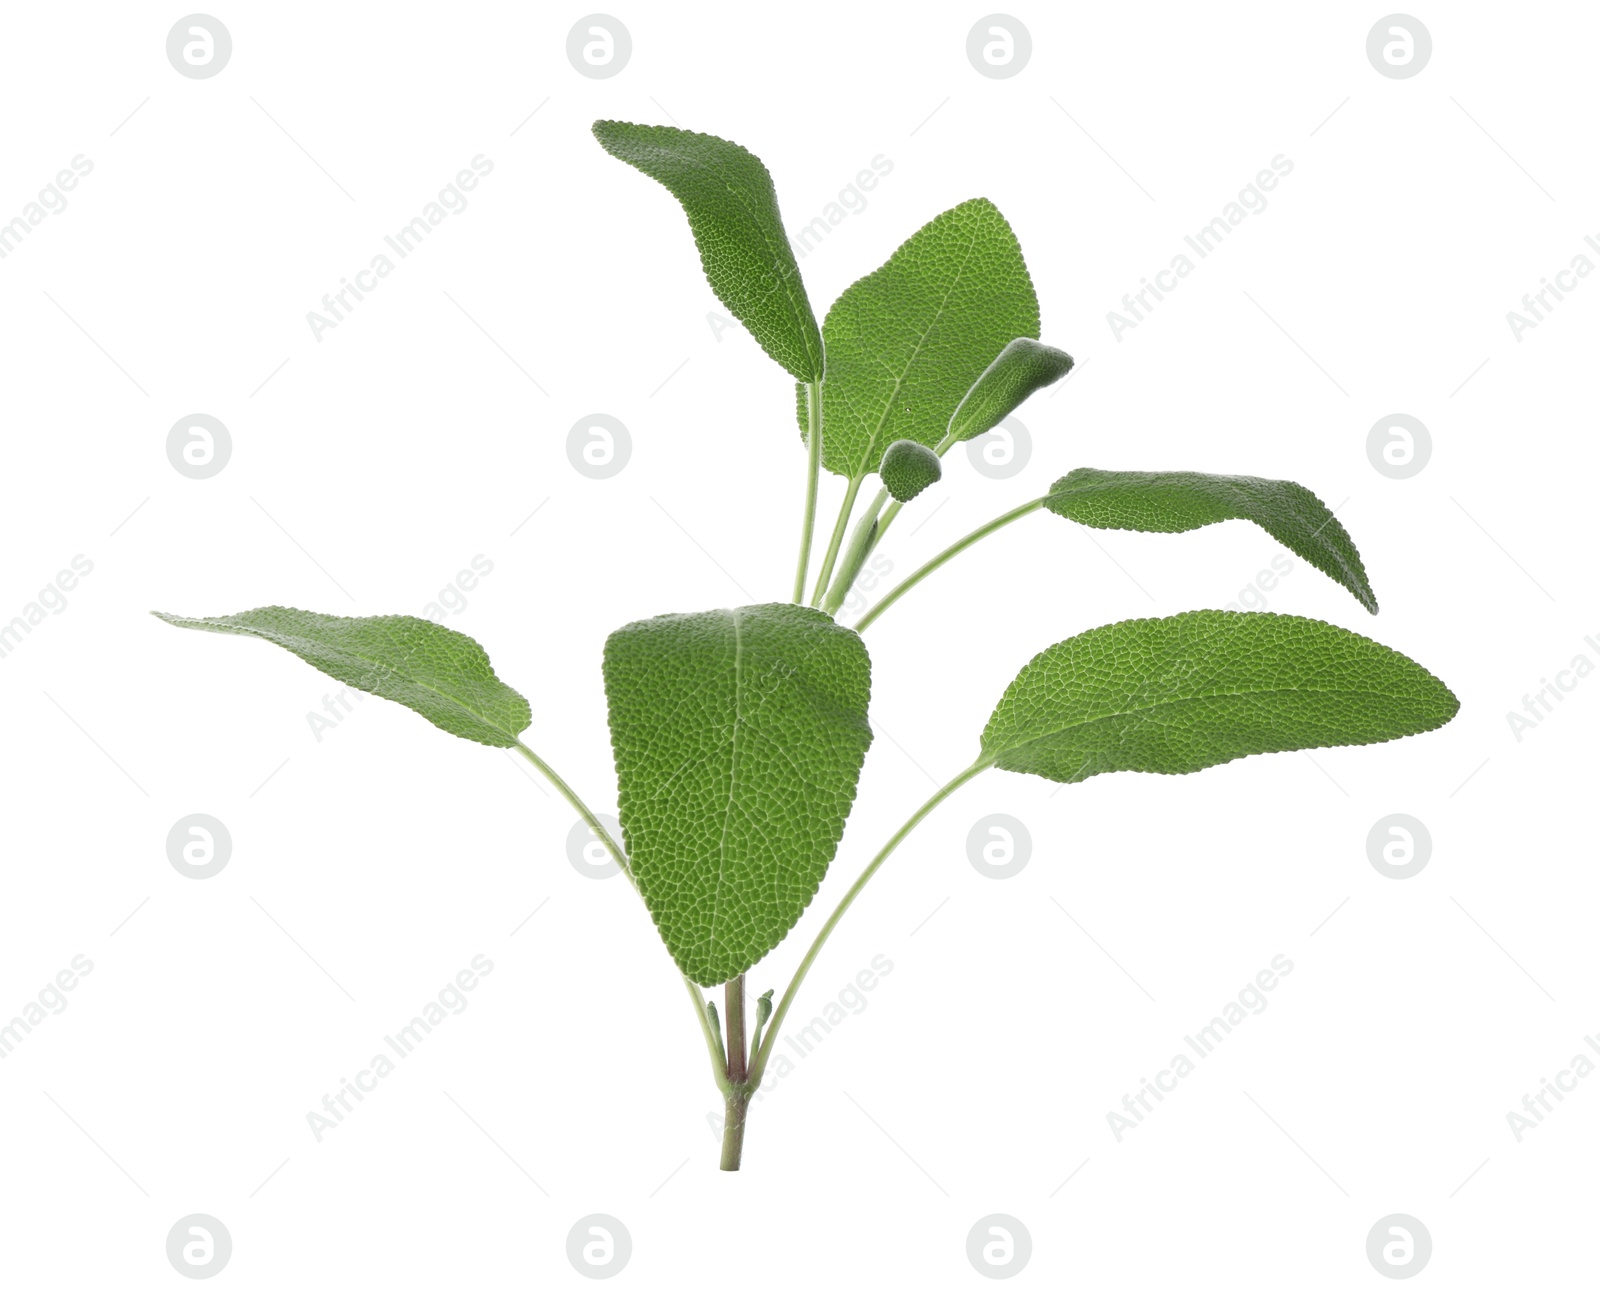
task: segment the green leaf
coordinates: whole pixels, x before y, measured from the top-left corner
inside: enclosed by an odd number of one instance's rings
[[[898,440],[889,445],[884,454],[878,470],[883,485],[892,498],[901,503],[908,502],[943,477],[941,459],[932,449],[911,440]]]
[[[1026,337],[1019,337],[1010,342],[976,380],[963,398],[951,419],[946,441],[953,443],[969,440],[992,430],[1036,391],[1064,377],[1074,365],[1074,359],[1065,352]]]
[[[851,285],[831,307],[822,326],[828,366],[823,387],[823,461],[828,470],[855,480],[876,469],[889,443],[908,438],[934,449],[944,440],[952,414],[977,379],[1007,344],[1020,337],[1039,335],[1039,305],[1015,235],[998,209],[986,199],[974,199],[940,214],[905,241],[882,267]]]
[[[721,984],[748,969],[785,937],[813,897],[836,850],[872,736],[867,717],[871,667],[861,638],[819,611],[790,604],[768,604],[729,610],[663,616],[623,626],[606,640],[603,669],[619,789],[619,815],[634,876],[668,949],[684,974],[700,985]]]
[[[513,747],[532,719],[528,701],[497,678],[482,647],[469,636],[413,616],[341,617],[270,605],[229,616],[194,618],[155,612],[156,617],[178,627],[257,637],[282,647],[344,684],[403,704],[451,734],[495,747]]]
[[[1192,472],[1117,472],[1081,467],[1054,482],[1043,504],[1047,510],[1094,528],[1176,533],[1231,519],[1250,520],[1351,592],[1370,613],[1377,614],[1378,604],[1356,547],[1343,526],[1317,496],[1294,482],[1245,476],[1212,475]]]
[[[1194,611],[1167,618],[1132,620],[1094,629],[1047,648],[1024,667],[1001,699],[982,736],[982,762],[1067,783],[1118,770],[1173,774],[1188,773],[1257,753],[1382,742],[1438,728],[1455,715],[1460,703],[1441,681],[1402,654],[1350,631],[1312,619],[1266,613]]]
[[[802,382],[819,380],[823,374],[823,343],[779,211],[772,178],[761,160],[738,144],[712,136],[674,128],[601,120],[591,129],[604,149],[664,185],[683,205],[712,290],[774,360]]]

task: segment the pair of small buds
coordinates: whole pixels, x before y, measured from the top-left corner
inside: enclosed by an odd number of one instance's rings
[[[769,989],[757,999],[757,1030],[763,1027],[771,1015],[773,1008],[772,997],[775,990]],[[707,1015],[720,1046],[722,1039],[720,1018],[714,1001],[708,999],[705,1003]]]

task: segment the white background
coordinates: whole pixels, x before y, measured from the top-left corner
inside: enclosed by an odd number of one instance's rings
[[[186,1213],[221,1218],[235,1247],[217,1288],[588,1288],[565,1256],[568,1228],[589,1212],[621,1218],[634,1240],[618,1289],[686,1283],[980,1289],[965,1236],[983,1214],[1020,1218],[1034,1247],[1016,1288],[1380,1288],[1364,1246],[1376,1219],[1403,1211],[1431,1231],[1433,1288],[1497,1290],[1588,1278],[1600,1077],[1590,1077],[1519,1144],[1505,1118],[1597,1032],[1591,678],[1518,742],[1505,717],[1600,634],[1592,584],[1593,370],[1600,283],[1585,282],[1518,342],[1505,316],[1600,233],[1593,141],[1600,14],[1582,5],[1431,6],[1432,62],[1411,80],[1380,77],[1364,52],[1379,6],[1022,6],[1033,58],[1013,79],[980,77],[964,52],[979,6],[850,4],[622,7],[633,59],[614,79],[580,77],[564,52],[579,10],[531,6],[225,5],[232,60],[214,79],[186,80],[165,59],[170,6],[11,6],[0,60],[6,220],[82,153],[94,170],[0,265],[5,459],[0,620],[19,613],[76,553],[94,570],[0,665],[6,813],[0,1018],[18,1011],[78,953],[95,969],[0,1066],[0,1272],[13,1290],[175,1289],[164,1238]],[[718,1173],[707,1058],[670,961],[626,882],[584,878],[566,860],[571,811],[504,753],[449,738],[404,709],[370,699],[318,742],[309,728],[329,681],[262,643],[175,633],[146,611],[218,614],[274,602],[348,614],[417,613],[478,553],[494,566],[450,624],[478,638],[535,711],[528,740],[603,812],[616,806],[598,663],[605,634],[629,619],[788,596],[803,481],[790,381],[739,328],[723,333],[676,203],[589,137],[596,116],[678,124],[740,140],[767,162],[794,231],[882,153],[894,170],[801,265],[817,313],[935,213],[983,194],[1017,229],[1042,303],[1045,339],[1074,353],[1079,372],[1020,411],[1035,448],[1020,476],[987,480],[959,453],[885,543],[898,574],[1072,467],[1187,468],[1297,479],[1340,508],[1384,607],[1378,620],[1299,560],[1267,605],[1367,632],[1431,667],[1463,700],[1447,729],[1398,744],[1249,759],[1181,780],[1123,774],[1069,787],[993,772],[959,792],[894,857],[828,944],[795,1009],[800,1024],[881,953],[894,971],[751,1115],[744,1172]],[[837,864],[795,933],[749,978],[780,990],[817,925],[886,834],[961,766],[1005,684],[1037,649],[1101,622],[1233,603],[1279,549],[1244,522],[1177,537],[1084,531],[1040,515],[957,561],[872,628],[874,743]],[[496,967],[448,1022],[319,1145],[305,1118],[478,953]],[[1223,1046],[1119,1144],[1106,1117],[1278,953],[1295,969]],[[494,170],[419,251],[320,341],[307,316],[479,153]],[[1120,342],[1105,317],[1280,153],[1294,170],[1226,243]],[[228,824],[234,856],[213,880],[180,877],[164,852],[171,824],[198,811]],[[586,480],[567,461],[568,428],[597,410],[626,423],[635,451],[620,475]],[[983,878],[966,858],[972,822],[1000,811],[1026,822],[1034,855],[1013,880]],[[229,427],[233,457],[213,479],[187,480],[165,458],[168,428],[198,411]],[[1422,419],[1435,446],[1425,471],[1391,481],[1367,461],[1368,429],[1394,411]],[[1368,863],[1367,831],[1395,811],[1428,825],[1432,862],[1401,882]]]

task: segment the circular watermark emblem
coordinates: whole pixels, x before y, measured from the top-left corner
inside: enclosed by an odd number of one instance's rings
[[[1391,479],[1406,479],[1421,473],[1431,457],[1432,447],[1430,434],[1423,423],[1411,415],[1395,413],[1378,420],[1369,431],[1366,443],[1367,457],[1376,471]]]
[[[603,1279],[618,1275],[627,1264],[631,1256],[632,1245],[630,1233],[621,1221],[610,1215],[592,1214],[579,1219],[569,1231],[566,1247],[569,1261],[581,1275],[594,1279]]]
[[[180,1218],[170,1230],[166,1242],[167,1255],[172,1266],[182,1275],[194,1279],[206,1279],[222,1271],[231,1258],[232,1246],[231,1234],[223,1223],[210,1215],[199,1213]]]
[[[225,468],[231,456],[231,436],[224,424],[210,415],[195,413],[180,419],[172,426],[166,439],[166,451],[169,462],[181,474],[192,479],[205,479],[215,476]]]
[[[1425,825],[1415,817],[1404,814],[1391,814],[1374,823],[1367,836],[1367,855],[1374,869],[1384,876],[1393,879],[1406,879],[1414,876],[1424,869],[1430,860],[1432,847],[1431,836]]]
[[[569,831],[566,843],[566,852],[572,866],[579,874],[592,879],[605,879],[620,873],[621,867],[602,841],[593,833],[585,821],[580,817]],[[616,841],[620,842],[622,834],[620,823],[615,816],[596,813],[596,817]]]
[[[169,862],[179,874],[191,879],[205,879],[215,876],[226,867],[231,857],[231,836],[225,825],[215,817],[205,814],[192,814],[178,820],[168,832],[166,847]]]
[[[620,73],[631,58],[631,37],[626,27],[615,17],[599,13],[588,15],[578,20],[569,31],[566,44],[567,56],[572,66],[583,76],[594,79],[610,78]]]
[[[1377,21],[1367,35],[1366,48],[1369,61],[1380,74],[1391,79],[1407,79],[1421,72],[1431,59],[1432,43],[1428,29],[1417,18],[1404,14],[1392,14]]]
[[[1031,1236],[1023,1222],[1007,1214],[992,1214],[979,1219],[968,1233],[966,1248],[970,1263],[981,1275],[993,1279],[1007,1279],[1021,1272],[1031,1258]]]
[[[167,34],[166,49],[169,62],[183,76],[194,79],[206,79],[221,72],[231,57],[232,44],[229,30],[217,18],[204,14],[192,14],[177,21]]]
[[[990,879],[1006,879],[1016,875],[1030,862],[1032,846],[1031,836],[1024,824],[1014,817],[1004,814],[992,814],[978,820],[969,831],[966,844],[969,862],[980,875]]]
[[[992,430],[967,442],[966,450],[970,463],[982,475],[991,479],[1001,480],[1013,477],[1025,468],[1031,456],[1031,436],[1024,424],[1015,416],[1008,416]]]
[[[1413,1216],[1397,1213],[1379,1219],[1368,1234],[1366,1245],[1368,1258],[1374,1268],[1383,1276],[1394,1279],[1403,1279],[1416,1275],[1426,1266],[1431,1256],[1432,1245],[1431,1236],[1424,1224]]]
[[[621,473],[631,457],[631,436],[623,423],[612,415],[592,413],[581,418],[573,424],[566,441],[567,456],[572,467],[582,475],[591,479],[606,479]]]
[[[966,48],[969,61],[977,72],[989,78],[1002,79],[1017,75],[1025,68],[1031,57],[1031,37],[1025,25],[1015,17],[1005,14],[990,14],[974,24],[967,37]]]

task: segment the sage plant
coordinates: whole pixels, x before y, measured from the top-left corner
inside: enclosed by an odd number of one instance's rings
[[[841,839],[873,734],[869,724],[870,660],[862,632],[938,569],[993,532],[1038,512],[1094,528],[1180,533],[1233,518],[1257,524],[1376,613],[1378,604],[1351,536],[1314,493],[1292,482],[1241,476],[1078,468],[931,557],[848,628],[834,618],[866,561],[902,512],[936,487],[948,449],[989,432],[1031,395],[1069,373],[1072,357],[1040,341],[1039,303],[1014,233],[994,204],[975,198],[933,217],[880,267],[851,285],[817,325],[763,162],[740,145],[676,128],[598,121],[593,131],[604,150],[664,185],[684,208],[711,289],[793,381],[806,466],[803,517],[791,601],[651,617],[612,632],[601,662],[617,779],[621,842],[523,735],[533,719],[529,700],[496,677],[484,648],[463,634],[415,616],[340,617],[275,606],[204,619],[156,613],[175,626],[267,639],[345,684],[401,703],[452,735],[518,752],[546,777],[609,851],[643,900],[681,977],[726,1110],[721,1168],[739,1168],[750,1098],[761,1084],[782,1024],[829,935],[896,848],[954,790],[994,769],[1071,783],[1111,771],[1186,774],[1252,754],[1387,741],[1441,727],[1459,707],[1443,682],[1400,653],[1340,627],[1294,615],[1206,610],[1104,625],[1044,648],[1011,681],[977,740],[974,758],[913,812],[858,873],[812,940],[782,994],[747,1001],[746,973],[786,938],[821,886]],[[844,499],[827,537],[814,533],[821,471],[844,478]],[[722,986],[722,1012],[702,990]]]

